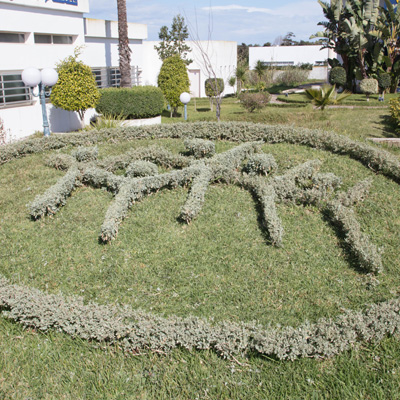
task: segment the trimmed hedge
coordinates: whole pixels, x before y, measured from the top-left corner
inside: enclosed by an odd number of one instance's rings
[[[275,126],[260,124],[232,122],[200,122],[191,124],[183,123],[142,127],[127,127],[106,129],[99,132],[91,131],[86,133],[54,134],[47,138],[33,138],[0,147],[0,165],[29,154],[38,153],[43,151],[59,149],[68,146],[86,146],[108,141],[115,143],[134,140],[158,138],[187,138],[192,137],[214,140],[227,140],[235,142],[241,142],[262,140],[267,143],[280,143],[284,142],[294,144],[303,145],[313,148],[329,151],[336,154],[347,155],[367,166],[379,172],[400,183],[400,160],[394,155],[386,151],[364,143],[354,141],[347,137],[330,132],[315,129],[299,128],[288,126]]]
[[[124,306],[105,306],[94,303],[85,304],[81,298],[71,297],[67,299],[60,295],[48,295],[38,290],[11,284],[8,280],[0,276],[0,311],[1,315],[26,327],[45,332],[53,330],[63,332],[75,338],[103,343],[116,344],[130,354],[136,354],[142,350],[169,351],[175,348],[183,348],[189,350],[212,350],[225,358],[230,358],[236,354],[244,355],[253,353],[266,355],[281,360],[293,360],[304,357],[311,358],[322,358],[331,357],[351,348],[361,341],[378,342],[389,335],[399,337],[400,327],[400,298],[369,306],[364,311],[348,311],[334,319],[321,319],[314,323],[305,322],[297,328],[287,327],[265,328],[255,323],[235,323],[226,321],[213,325],[207,320],[194,317],[181,318],[174,316],[166,318],[160,317]]]
[[[107,88],[100,91],[101,95],[96,111],[102,114],[116,118],[134,119],[149,118],[161,115],[164,105],[164,99],[161,89],[151,86],[136,86],[138,87],[126,88]]]
[[[129,164],[125,177],[118,176],[106,170],[96,167],[96,162],[89,156],[90,163],[82,162],[74,162],[68,173],[42,195],[37,196],[30,206],[30,215],[36,220],[50,211],[54,213],[65,204],[66,198],[80,182],[96,188],[104,188],[110,191],[116,196],[114,202],[109,206],[101,229],[100,240],[106,243],[116,238],[121,223],[134,203],[153,192],[168,187],[184,186],[192,182],[188,197],[179,218],[189,224],[198,215],[201,210],[209,184],[215,181],[219,181],[237,185],[251,191],[261,206],[262,221],[272,244],[276,246],[282,246],[283,227],[276,210],[276,202],[291,201],[303,204],[312,204],[320,208],[343,232],[347,246],[351,254],[355,256],[358,267],[368,272],[379,273],[382,269],[382,263],[378,249],[370,243],[368,237],[362,233],[351,206],[364,198],[368,192],[371,182],[367,180],[359,183],[347,193],[341,193],[333,199],[334,191],[341,185],[341,179],[330,173],[324,174],[317,173],[322,162],[318,160],[308,161],[289,170],[283,175],[273,177],[270,182],[253,174],[240,174],[239,168],[245,160],[262,160],[263,168],[268,171],[277,164],[271,155],[253,153],[259,150],[260,142],[247,142],[203,161],[190,160],[189,165],[181,170],[160,174],[156,165],[148,161],[139,160]],[[79,148],[85,162],[88,156],[97,155],[97,147],[92,148]],[[144,149],[135,149],[136,155],[148,156]],[[163,162],[164,153],[160,147],[156,153],[160,154]],[[78,171],[71,177],[72,171]],[[70,180],[75,176],[72,184]],[[146,177],[141,179],[136,176]]]

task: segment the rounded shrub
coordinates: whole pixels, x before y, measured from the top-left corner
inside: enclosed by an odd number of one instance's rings
[[[193,155],[196,159],[207,157],[211,157],[215,155],[215,143],[207,140],[201,139],[194,138],[196,139],[187,139],[184,141],[184,145],[187,150],[189,155]]]
[[[391,77],[389,73],[384,72],[379,74],[377,79],[379,88],[382,93],[391,86]]]
[[[157,165],[151,162],[143,160],[139,160],[130,164],[126,170],[126,176],[132,178],[137,177],[141,177],[150,176],[158,174],[158,169]]]
[[[244,171],[250,174],[267,175],[273,170],[277,170],[277,164],[273,156],[269,154],[255,154],[249,157],[247,163],[244,167]]]
[[[256,110],[260,110],[265,107],[269,103],[271,99],[271,95],[267,92],[260,92],[256,93],[242,93],[240,97],[240,105],[246,109],[247,111],[252,112]]]
[[[160,115],[163,109],[164,103],[163,95],[160,89],[152,86],[136,86],[138,87],[126,88],[107,88],[100,91],[101,95],[96,111],[104,115],[111,116],[115,118],[122,117],[129,119],[150,118]]]
[[[184,61],[177,55],[165,59],[160,70],[158,78],[158,86],[161,90],[168,104],[173,108],[175,113],[177,108],[182,105],[180,99],[180,95],[184,92],[189,92],[190,88],[190,83],[186,65]]]
[[[329,82],[331,85],[335,85],[339,87],[342,87],[346,85],[347,79],[346,70],[342,67],[339,66],[332,68],[329,75]]]
[[[58,80],[56,84],[52,89],[50,100],[54,106],[69,111],[77,111],[83,125],[84,115],[86,110],[95,107],[99,101],[100,95],[95,79],[90,67],[81,61],[77,61],[79,54],[79,48],[73,56],[68,57],[62,61],[57,66],[58,76]]]
[[[224,82],[222,78],[210,78],[205,81],[205,92],[208,98],[209,97],[216,97],[220,95],[221,95],[224,90]]]
[[[366,78],[368,79],[363,79],[360,83],[360,89],[362,93],[366,94],[367,98],[368,102],[369,100],[369,96],[372,94],[377,94],[378,92],[378,82],[376,79],[372,78]]]

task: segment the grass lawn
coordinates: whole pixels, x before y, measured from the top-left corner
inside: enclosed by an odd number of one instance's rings
[[[358,107],[353,109],[341,108],[330,108],[323,111],[313,109],[311,104],[270,104],[262,111],[250,113],[240,106],[239,101],[233,97],[223,99],[221,110],[221,121],[244,121],[274,125],[278,124],[320,129],[334,132],[345,135],[355,140],[363,141],[372,137],[385,138],[398,136],[390,120],[390,113],[388,107],[381,107],[372,109],[363,107]],[[215,108],[211,111],[209,99],[192,99],[188,106],[188,122],[205,121],[216,121]],[[183,109],[179,108],[178,118],[170,118],[170,111],[164,110],[162,118],[162,123],[184,122]],[[293,97],[302,95],[289,95]]]
[[[216,184],[210,185],[201,214],[189,226],[178,222],[177,217],[187,195],[187,189],[164,190],[136,204],[121,225],[117,239],[109,245],[98,244],[98,232],[113,196],[105,191],[82,187],[75,191],[58,214],[33,222],[29,217],[25,206],[65,174],[44,165],[49,152],[30,156],[4,165],[0,168],[0,273],[15,283],[37,288],[49,293],[75,295],[103,304],[125,304],[161,315],[200,316],[216,321],[258,321],[265,325],[298,325],[306,320],[312,321],[342,313],[344,309],[360,309],[365,305],[399,296],[400,274],[398,251],[400,244],[400,193],[396,183],[349,158],[318,150],[285,144],[265,144],[262,151],[274,155],[281,171],[317,157],[322,161],[322,172],[332,172],[342,178],[344,190],[367,176],[373,180],[370,196],[355,208],[362,229],[382,251],[384,272],[376,278],[361,273],[352,267],[334,230],[316,208],[282,204],[277,207],[285,230],[284,247],[279,249],[268,246],[258,223],[256,206],[250,194],[234,186]],[[213,353],[177,350],[167,355],[147,353],[138,356],[126,355],[116,347],[84,342],[56,332],[45,334],[30,330],[0,318],[0,399],[318,399],[400,399],[400,341],[391,337],[377,344],[363,344],[332,359],[283,362],[259,356],[251,356],[236,362],[223,360]],[[386,109],[335,109],[316,111],[309,107],[271,106],[259,113],[248,114],[232,99],[224,99],[221,119],[286,124],[332,130],[361,141],[369,137],[394,137]],[[103,143],[99,145],[99,158],[119,154],[136,147],[158,144],[177,154],[185,149],[181,139],[155,139],[120,143]],[[192,101],[189,106],[189,121],[216,119],[207,100],[196,100],[197,112]],[[225,151],[236,145],[228,142],[216,142],[217,153]],[[164,115],[163,123],[178,122],[181,118],[171,119]],[[398,155],[398,149],[388,149]]]
[[[385,94],[385,101],[380,103],[379,99],[379,95],[371,95],[368,102],[367,98],[365,94],[353,94],[349,97],[345,99],[341,102],[341,105],[348,106],[371,107],[388,107],[390,99],[396,98],[400,95],[396,93],[394,94]],[[295,93],[288,96],[281,95],[277,97],[278,100],[284,102],[291,104],[310,104],[311,100],[303,93]]]

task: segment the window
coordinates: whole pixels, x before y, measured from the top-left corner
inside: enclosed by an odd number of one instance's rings
[[[4,107],[7,105],[29,101],[30,99],[29,88],[26,87],[21,78],[21,72],[0,73],[0,107]]]
[[[14,33],[4,32],[0,32],[0,42],[3,43],[24,43],[25,41],[25,34],[21,33]]]
[[[34,36],[34,42],[38,44],[72,44],[74,40],[73,36],[65,35],[61,35],[41,34],[35,33]]]
[[[118,67],[100,67],[98,68],[92,68],[92,72],[95,78],[98,88],[113,87],[119,87],[120,83],[120,72]],[[131,72],[132,86],[140,86],[141,79],[140,76],[142,71],[136,66],[131,66]]]

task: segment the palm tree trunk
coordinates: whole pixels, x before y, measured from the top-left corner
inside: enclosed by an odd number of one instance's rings
[[[128,31],[127,17],[126,0],[117,0],[118,18],[119,52],[119,68],[121,76],[120,87],[132,87],[131,78],[131,50],[129,46]]]

